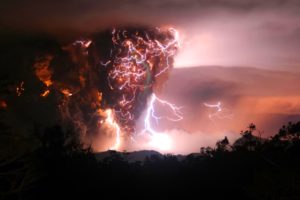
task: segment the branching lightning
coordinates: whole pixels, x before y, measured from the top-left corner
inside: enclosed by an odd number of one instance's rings
[[[158,133],[152,128],[151,123],[151,118],[156,120],[156,122],[161,119],[166,119],[172,121],[179,121],[183,119],[182,114],[180,110],[181,108],[175,105],[164,100],[159,99],[155,94],[152,94],[146,114],[144,121],[144,132],[148,132],[152,135],[154,135]],[[155,113],[155,104],[156,102],[168,107],[171,109],[174,116],[175,117],[163,116],[157,116]]]
[[[171,28],[164,30],[157,28],[158,35],[163,33],[169,36],[164,40],[160,41],[156,39],[151,39],[147,32],[143,37],[138,31],[134,34],[130,34],[125,30],[122,31],[114,29],[112,32],[112,40],[117,49],[112,50],[116,53],[112,60],[107,61],[104,65],[112,63],[112,67],[108,74],[108,81],[109,85],[112,90],[118,90],[122,93],[122,97],[119,99],[119,103],[115,107],[118,121],[123,124],[123,129],[130,132],[133,131],[130,124],[135,118],[133,111],[134,105],[136,100],[137,94],[143,92],[148,89],[151,89],[153,82],[153,76],[156,77],[160,75],[164,72],[169,69],[170,65],[169,63],[171,58],[175,55],[176,51],[179,46],[179,38],[178,33],[175,29]]]
[[[146,115],[144,121],[144,128],[143,133],[147,133],[150,134],[150,140],[149,144],[153,147],[158,148],[162,150],[169,150],[171,146],[171,139],[168,135],[158,132],[153,128],[151,124],[151,120],[154,119],[157,124],[159,120],[164,119],[165,119],[176,122],[182,120],[183,118],[181,111],[181,107],[178,107],[175,105],[159,98],[154,94],[152,94],[149,103],[149,105],[146,111]],[[167,116],[158,116],[155,112],[155,104],[157,103],[167,107],[172,111],[173,117]]]
[[[170,62],[179,47],[179,33],[173,28],[171,28],[164,30],[156,28],[156,34],[164,34],[164,40],[159,40],[154,37],[149,36],[148,33],[144,33],[144,35],[137,31],[133,34],[125,30],[118,30],[114,29],[112,32],[112,38],[115,48],[111,51],[114,55],[112,59],[105,62],[101,62],[102,66],[107,67],[111,66],[107,79],[111,90],[122,94],[114,108],[115,112],[115,120],[120,126],[117,130],[117,137],[120,137],[120,128],[121,127],[124,132],[134,132],[133,121],[137,119],[134,112],[135,107],[138,95],[143,93],[148,90],[151,90],[154,82],[154,78],[159,76],[170,68]],[[158,98],[153,94],[151,97],[151,101],[150,106],[147,110],[155,120],[166,118],[173,121],[177,121],[183,118],[180,115],[179,110],[176,106]],[[174,111],[176,118],[164,117],[155,116],[153,105],[155,101],[168,106]],[[151,134],[155,133],[150,124],[150,116],[147,115],[145,121],[145,130]],[[120,140],[119,138],[115,146],[119,146]]]
[[[208,115],[209,119],[213,121],[215,118],[220,119],[232,119],[233,115],[233,114],[230,109],[224,108],[222,107],[222,103],[220,101],[216,104],[212,104],[204,103],[204,107],[205,105],[206,107],[215,109],[216,110]]]

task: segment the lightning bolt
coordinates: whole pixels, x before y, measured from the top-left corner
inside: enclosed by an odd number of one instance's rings
[[[149,105],[146,111],[146,115],[144,119],[144,129],[141,133],[148,133],[150,137],[149,145],[154,148],[158,148],[161,150],[170,150],[171,144],[171,139],[169,135],[158,132],[153,128],[151,124],[151,120],[154,119],[157,124],[159,120],[164,119],[176,122],[182,120],[183,118],[181,111],[181,107],[176,106],[176,105],[169,102],[161,99],[159,98],[154,94],[152,94],[150,98]],[[156,104],[160,104],[167,107],[172,111],[173,117],[167,116],[158,116],[155,111],[155,106]]]
[[[116,133],[115,139],[116,137],[115,142],[115,144],[109,149],[113,150],[117,150],[120,146],[121,145],[121,141],[120,137],[121,131],[120,127],[116,121],[115,122],[113,111],[110,109],[106,109],[108,110],[105,110],[106,115],[106,119],[105,121],[109,126],[115,130],[115,135]]]
[[[137,98],[137,94],[142,92],[146,89],[152,87],[153,81],[149,79],[159,76],[170,68],[170,62],[179,47],[179,33],[173,28],[164,29],[156,28],[157,33],[161,34],[163,33],[169,36],[162,40],[160,40],[149,37],[147,32],[144,36],[138,32],[131,34],[127,31],[114,29],[112,32],[112,40],[116,48],[111,50],[115,53],[113,59],[105,62],[101,62],[102,66],[107,67],[111,66],[107,79],[111,90],[116,91],[116,93],[123,93],[117,104],[114,108],[116,111],[116,117],[118,122],[121,125],[125,132],[133,132],[132,122],[136,119],[133,110]]]
[[[230,109],[224,108],[222,107],[222,103],[220,101],[215,104],[202,103],[205,104],[203,105],[209,108],[214,108],[215,110],[214,112],[208,115],[208,116],[210,120],[214,120],[215,118],[222,119],[232,119],[233,115],[233,114]]]
[[[151,119],[155,119],[158,124],[158,120],[162,119],[166,119],[172,121],[179,121],[183,119],[181,111],[180,112],[181,107],[178,107],[174,104],[168,102],[164,100],[160,99],[154,94],[152,94],[150,100],[149,105],[147,109],[146,114],[144,121],[144,128],[143,132],[147,132],[153,135],[157,134],[159,132],[157,132],[152,128],[151,123]],[[156,102],[168,107],[172,110],[174,117],[164,116],[157,116],[155,113],[155,106],[154,106]]]

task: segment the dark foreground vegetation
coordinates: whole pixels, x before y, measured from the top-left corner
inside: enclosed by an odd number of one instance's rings
[[[189,199],[300,199],[300,122],[283,126],[276,135],[268,139],[261,139],[258,135],[254,124],[250,124],[247,130],[241,132],[241,138],[231,145],[226,138],[217,142],[216,148],[201,148],[198,153],[181,157],[173,155],[160,155],[155,154],[146,157],[144,161],[129,162],[123,155],[127,154],[110,151],[110,156],[98,161],[95,155],[87,150],[83,151],[77,148],[76,141],[66,142],[67,133],[63,133],[59,127],[54,127],[47,130],[41,136],[34,138],[11,138],[9,129],[3,126],[1,128],[1,142],[9,144],[6,149],[1,148],[0,177],[0,199],[73,199],[78,198],[87,199],[91,198],[104,199],[172,199],[176,198]],[[32,141],[36,142],[35,149]]]

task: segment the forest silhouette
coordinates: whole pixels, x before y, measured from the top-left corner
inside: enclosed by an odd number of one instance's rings
[[[124,155],[131,153],[125,152],[108,151],[108,156],[101,160],[97,159],[97,155],[89,149],[83,150],[80,146],[80,142],[71,137],[72,131],[64,132],[60,126],[55,126],[47,129],[43,132],[35,131],[30,137],[24,138],[11,133],[10,128],[1,123],[1,141],[7,143],[6,149],[1,149],[0,171],[1,199],[50,199],[65,198],[69,199],[82,197],[85,199],[93,196],[102,199],[128,198],[133,199],[172,199],[182,197],[186,199],[244,199],[300,199],[300,162],[299,158],[300,142],[300,122],[294,123],[290,122],[282,127],[275,135],[269,138],[262,138],[260,133],[252,122],[241,134],[240,138],[231,144],[226,137],[216,143],[215,147],[201,147],[198,153],[183,156],[153,154],[145,157],[144,161],[129,162]]]

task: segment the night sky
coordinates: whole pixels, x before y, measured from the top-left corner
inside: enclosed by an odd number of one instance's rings
[[[240,131],[253,121],[266,137],[272,136],[285,122],[298,120],[300,116],[300,87],[299,83],[300,67],[300,2],[296,0],[275,0],[271,1],[251,0],[221,0],[217,1],[201,0],[152,0],[146,1],[128,0],[118,1],[114,0],[106,1],[91,0],[39,1],[31,0],[27,1],[5,0],[0,2],[0,25],[1,41],[6,41],[7,34],[24,35],[30,36],[34,42],[42,35],[53,39],[46,44],[53,49],[60,49],[76,39],[86,37],[113,27],[132,26],[172,26],[179,31],[181,47],[174,59],[174,67],[161,89],[153,91],[159,96],[181,107],[182,114],[184,119],[178,122],[161,121],[157,127],[162,133],[170,136],[171,140],[170,148],[166,149],[155,146],[148,145],[136,138],[136,142],[127,142],[121,150],[132,150],[150,148],[164,152],[179,153],[188,153],[198,151],[201,146],[214,145],[217,140],[226,136],[232,141],[240,136]],[[19,81],[23,78],[32,79],[26,62],[9,61],[5,60],[1,65],[4,74],[14,75]],[[40,107],[44,107],[45,113],[33,108],[30,117],[51,125],[56,123],[55,115],[47,110],[55,105],[39,102]],[[10,124],[17,123],[20,129],[27,127],[27,123],[32,123],[28,117],[16,102],[16,107]],[[219,101],[223,107],[223,111],[212,118],[208,116],[215,113],[217,109],[205,107],[204,103],[217,104]],[[137,121],[137,129],[141,129],[145,112]],[[14,74],[11,66],[6,64],[18,65],[18,73]],[[18,54],[31,54],[26,50],[18,49]],[[3,55],[8,55],[6,48],[2,48]],[[8,48],[10,52],[14,52],[13,44]],[[170,114],[166,109],[161,113]],[[107,149],[106,145],[97,150]],[[31,107],[35,107],[34,103],[30,101]]]

